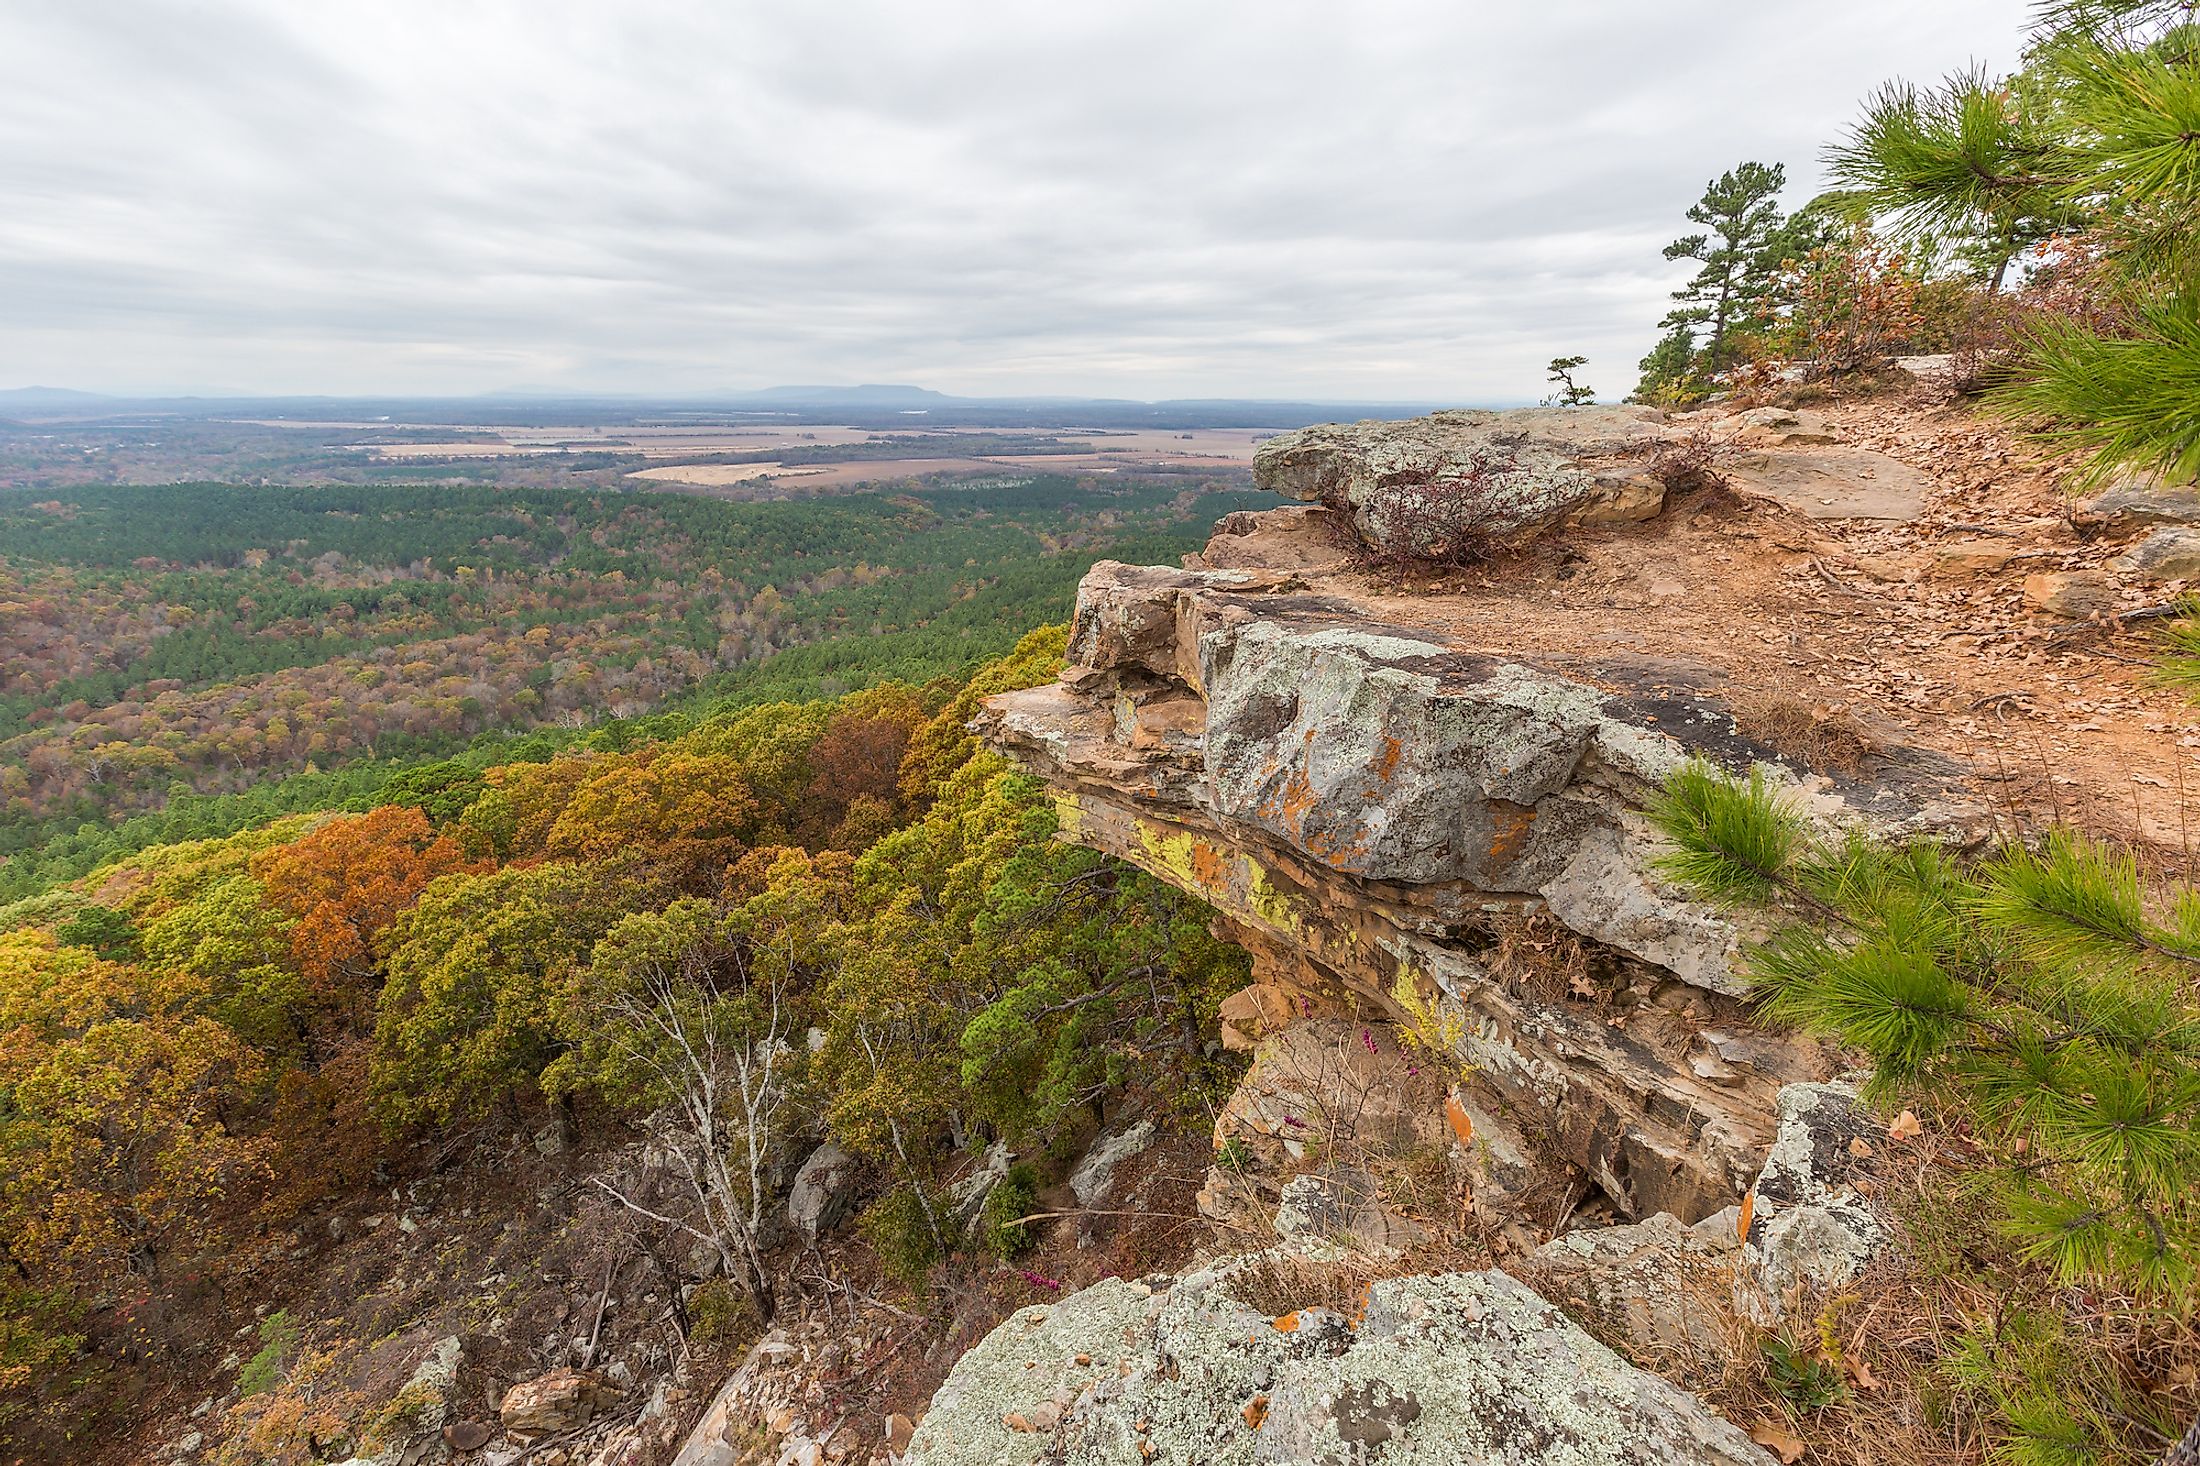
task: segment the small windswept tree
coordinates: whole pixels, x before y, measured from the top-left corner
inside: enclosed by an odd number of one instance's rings
[[[1594,388],[1585,384],[1577,384],[1573,376],[1574,371],[1586,365],[1587,357],[1580,355],[1553,358],[1547,369],[1547,380],[1559,389],[1545,399],[1544,406],[1576,407],[1593,403],[1596,397]]]

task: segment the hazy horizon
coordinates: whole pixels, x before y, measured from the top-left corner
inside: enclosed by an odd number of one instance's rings
[[[134,396],[714,396],[790,382],[915,383],[953,396],[1516,402],[1541,391],[1543,362],[1578,351],[1606,398],[1625,391],[1683,268],[1659,257],[1706,178],[1748,157],[1789,165],[1791,206],[1816,191],[1819,148],[1889,76],[2015,63],[2024,12],[1999,0],[1777,7],[1596,5],[1475,17],[1439,4],[1261,6],[1192,20],[1164,5],[715,8],[698,4],[289,7],[235,0],[209,5],[15,6],[0,14],[0,173],[12,205],[0,222],[0,382]]]

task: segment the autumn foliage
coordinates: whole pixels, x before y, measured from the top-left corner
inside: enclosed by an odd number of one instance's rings
[[[406,783],[403,803],[287,819],[227,838],[152,848],[56,893],[0,910],[0,1235],[17,1276],[0,1290],[0,1415],[48,1400],[119,1352],[160,1347],[123,1322],[133,1301],[166,1296],[181,1275],[218,1280],[281,1228],[442,1138],[562,1125],[591,1112],[639,1119],[667,1100],[636,1004],[657,993],[720,1037],[755,1026],[813,1034],[788,1099],[920,1200],[930,1195],[956,1127],[976,1124],[1042,1144],[1141,1063],[1199,1069],[1214,1003],[1243,980],[1243,957],[1210,936],[1206,909],[1089,851],[1054,841],[1054,809],[1040,787],[979,750],[965,729],[980,696],[1052,676],[1065,639],[1054,627],[960,684],[884,685],[830,700],[766,704],[707,719],[673,736]]]

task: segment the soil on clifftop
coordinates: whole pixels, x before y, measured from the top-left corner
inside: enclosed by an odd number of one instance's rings
[[[2058,820],[2137,842],[2176,862],[2189,851],[2183,791],[2199,787],[2200,708],[2154,675],[2146,615],[2175,598],[2182,584],[2124,581],[2102,569],[2144,531],[2089,517],[2061,487],[2069,466],[1992,421],[1919,392],[1782,413],[1705,411],[1672,420],[1714,444],[1713,470],[1732,486],[1674,495],[1661,515],[1643,522],[1574,527],[1468,571],[1387,573],[1339,559],[1342,536],[1316,552],[1302,534],[1267,529],[1209,548],[1209,563],[1290,568],[1367,619],[1414,629],[1458,647],[1545,660],[1553,669],[1632,697],[1711,698],[1733,710],[1739,732],[1823,773],[1870,780],[1898,747],[1960,760],[1985,826],[2008,833]]]

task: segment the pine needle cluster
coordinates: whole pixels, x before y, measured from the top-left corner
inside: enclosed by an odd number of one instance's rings
[[[2068,830],[1968,860],[1924,839],[1888,845],[1859,834],[1822,839],[1757,771],[1742,779],[1698,762],[1678,772],[1648,812],[1673,847],[1661,864],[1668,877],[1714,900],[1770,907],[1782,917],[1774,934],[1751,951],[1746,972],[1768,1016],[1865,1052],[1873,1066],[1872,1097],[1936,1106],[1998,1158],[1999,1225],[2018,1253],[2066,1281],[2104,1283],[2189,1310],[2200,1242],[2200,992],[2200,892],[2150,890],[2129,854]]]
[[[2193,5],[2172,0],[2059,0],[2042,8],[2023,71],[2003,79],[1974,68],[1934,88],[1894,82],[1869,100],[1861,120],[1827,158],[1853,204],[1906,241],[1974,262],[1998,292],[2012,264],[2041,241],[2082,232],[2099,254],[2097,288],[2113,296],[2115,330],[2097,320],[2045,317],[2024,342],[2022,376],[1997,398],[2003,410],[2042,422],[2050,435],[2091,455],[2090,480],[2129,470],[2187,480],[2200,474],[2200,24]]]

